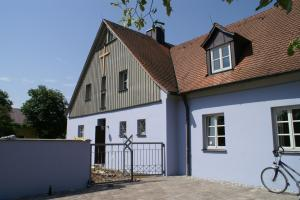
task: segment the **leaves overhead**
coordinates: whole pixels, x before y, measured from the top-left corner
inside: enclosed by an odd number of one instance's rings
[[[158,9],[154,7],[154,0],[116,0],[115,2],[111,2],[112,6],[120,8],[122,11],[122,18],[121,20],[124,26],[129,27],[133,25],[139,30],[143,28],[146,24],[147,20],[151,20],[152,26],[161,25],[165,24],[154,17],[157,13]],[[167,16],[170,16],[172,12],[171,1],[172,0],[161,0]]]
[[[146,24],[149,18],[152,23],[152,27],[159,25],[163,25],[165,24],[154,17],[157,13],[157,8],[153,7],[154,0],[117,0],[110,5],[120,8],[123,12],[122,21],[125,27],[129,27],[133,25],[139,30],[143,28]],[[277,7],[279,7],[285,10],[288,15],[291,11],[293,6],[293,0],[258,0],[258,5],[255,10],[259,10],[266,7],[272,3]],[[288,47],[288,55],[294,55],[295,51],[300,49],[299,44],[299,37],[291,42]],[[165,10],[167,16],[170,16],[173,10],[171,0],[161,0],[163,6]],[[222,0],[230,4],[236,0]]]

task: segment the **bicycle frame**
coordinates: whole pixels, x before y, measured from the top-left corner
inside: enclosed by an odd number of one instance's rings
[[[296,185],[298,188],[298,196],[300,193],[300,180],[297,180],[290,171],[291,171],[296,174],[296,175],[300,177],[300,173],[295,170],[291,167],[282,161],[281,162],[281,158],[280,156],[278,163],[276,164],[276,168],[281,168],[293,179],[296,184]],[[288,181],[288,185],[290,185],[289,183]]]

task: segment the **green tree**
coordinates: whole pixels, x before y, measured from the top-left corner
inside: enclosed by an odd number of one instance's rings
[[[66,117],[66,109],[67,103],[64,96],[61,92],[57,90],[49,89],[44,86],[38,86],[38,89],[30,89],[28,92],[30,99],[26,101],[23,105],[21,109],[27,119],[27,123],[32,127],[36,129],[38,134],[39,138],[47,138],[51,139],[56,138],[65,138],[67,118]]]
[[[150,20],[153,26],[159,25],[164,25],[164,23],[155,18],[156,12],[157,14],[157,9],[153,5],[154,0],[117,0],[110,4],[121,9],[123,14],[121,21],[123,22],[124,26],[129,27],[133,25],[139,30],[144,27],[147,21]],[[259,0],[256,10],[259,10],[273,3],[274,3],[274,6],[279,7],[287,11],[287,15],[292,10],[293,4],[293,0]],[[292,56],[296,50],[300,50],[300,36],[291,41],[287,50],[288,55]],[[171,4],[171,0],[161,0],[163,6],[166,12],[167,16],[170,16],[173,10]],[[230,4],[236,0],[221,0]]]
[[[6,136],[12,134],[14,134],[13,123],[12,119],[10,117],[9,112],[11,111],[12,107],[12,102],[9,98],[9,95],[4,91],[0,89],[0,137]]]

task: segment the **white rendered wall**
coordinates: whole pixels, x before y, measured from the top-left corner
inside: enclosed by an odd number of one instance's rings
[[[167,136],[167,116],[166,112],[167,108],[167,98],[168,96],[165,92],[161,91],[161,102],[159,102],[147,105],[143,105],[139,107],[136,107],[99,114],[77,118],[68,119],[67,130],[67,139],[73,139],[77,137],[78,129],[78,125],[84,125],[84,138],[91,139],[91,143],[95,143],[95,128],[97,125],[97,120],[104,118],[106,119],[106,143],[123,143],[124,139],[119,137],[119,125],[120,121],[127,121],[127,136],[133,135],[133,142],[161,142],[165,144],[166,154],[166,162],[165,160],[166,168],[166,174],[168,175],[175,174],[174,170],[176,169],[174,158],[172,154],[171,158],[173,163],[170,163],[170,170],[168,170],[168,157],[167,153],[168,149]],[[137,119],[146,119],[146,137],[137,137]],[[169,143],[172,149],[173,152],[174,145]],[[178,115],[174,115],[175,118]]]
[[[13,199],[35,195],[47,194],[51,185],[53,193],[64,191],[83,189],[87,186],[88,181],[90,178],[90,143],[81,141],[53,140],[14,140],[8,141],[0,140],[0,175],[1,179],[0,184],[0,200]]]
[[[273,148],[273,137],[271,108],[281,106],[296,105],[300,105],[300,82],[292,82],[294,83],[285,84],[269,87],[254,89],[238,92],[192,99],[189,101],[191,113],[191,134],[192,156],[192,176],[208,179],[222,180],[240,183],[248,185],[261,186],[260,177],[261,170],[272,164],[274,158],[272,152]],[[214,113],[224,113],[225,119],[226,145],[227,153],[219,153],[215,152],[209,153],[202,151],[203,145],[203,137],[202,116],[208,114]],[[293,155],[284,155],[283,160],[300,172],[300,154]],[[295,186],[291,180],[291,191],[296,191]]]

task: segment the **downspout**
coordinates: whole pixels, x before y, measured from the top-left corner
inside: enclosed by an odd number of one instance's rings
[[[182,97],[185,108],[185,126],[186,144],[186,174],[187,176],[191,176],[191,135],[190,118],[190,111],[188,101],[186,95],[182,94],[181,97]]]

